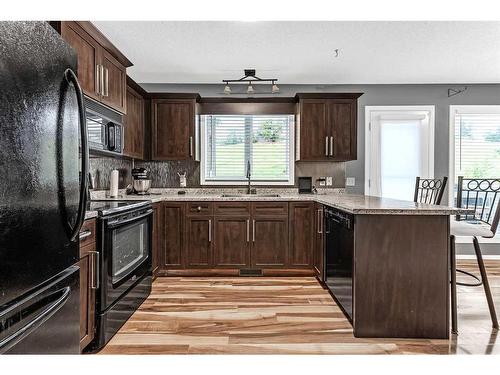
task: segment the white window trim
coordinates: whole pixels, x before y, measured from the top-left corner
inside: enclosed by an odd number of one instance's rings
[[[248,180],[236,181],[222,181],[206,180],[204,172],[206,167],[205,152],[206,147],[205,126],[204,121],[200,121],[200,185],[225,186],[243,186],[248,185]],[[291,124],[290,129],[289,166],[290,173],[288,181],[269,181],[255,180],[251,179],[251,186],[295,186],[295,123],[296,119],[294,117],[294,123]]]
[[[448,199],[449,205],[452,205],[454,201],[453,190],[452,186],[453,186],[457,177],[455,174],[455,113],[489,113],[496,114],[500,113],[500,105],[450,105],[449,108],[449,178]]]
[[[364,194],[367,194],[370,190],[369,182],[370,180],[370,172],[371,152],[372,154],[371,145],[370,128],[371,112],[405,111],[419,111],[417,112],[425,111],[429,113],[429,163],[428,167],[429,171],[429,178],[434,178],[435,138],[435,105],[418,105],[414,106],[402,105],[397,105],[395,106],[365,106],[365,175]]]

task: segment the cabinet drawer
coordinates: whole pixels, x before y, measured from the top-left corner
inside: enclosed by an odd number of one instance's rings
[[[272,216],[281,215],[288,216],[288,202],[256,202],[252,204],[252,214],[255,216]]]
[[[250,215],[250,202],[219,202],[215,204],[214,211],[215,215]]]
[[[90,244],[95,244],[96,232],[96,221],[95,219],[85,220],[80,231],[80,248]]]
[[[194,216],[201,215],[212,215],[213,211],[213,203],[211,202],[189,202],[187,206],[187,215],[191,216],[196,215]]]

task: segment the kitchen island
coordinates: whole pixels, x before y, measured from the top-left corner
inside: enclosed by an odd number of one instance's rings
[[[254,275],[305,275],[316,274],[321,281],[326,280],[324,252],[319,263],[316,249],[324,249],[324,233],[329,230],[323,226],[323,209],[333,209],[352,216],[353,220],[351,251],[352,255],[352,304],[350,317],[355,337],[445,338],[449,338],[449,217],[460,212],[455,208],[358,195],[335,194],[302,195],[288,191],[281,191],[278,196],[224,194],[206,189],[194,189],[181,196],[173,189],[161,189],[148,196],[123,196],[116,199],[147,199],[162,205],[164,225],[159,231],[164,237],[161,243],[160,275],[188,276],[193,275],[234,276],[258,269],[261,273]],[[94,192],[93,199],[105,198]]]

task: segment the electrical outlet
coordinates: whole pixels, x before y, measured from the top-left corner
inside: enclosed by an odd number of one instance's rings
[[[347,176],[345,185],[348,186],[355,186],[355,178],[353,177],[348,177]]]
[[[319,181],[319,186],[323,186],[322,187],[326,186],[326,177],[321,177],[317,180]]]
[[[329,176],[327,177],[326,178],[326,185],[328,186],[332,186],[333,184],[333,177]]]

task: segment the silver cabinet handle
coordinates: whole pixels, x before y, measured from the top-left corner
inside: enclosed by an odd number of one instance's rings
[[[98,64],[96,64],[95,82],[95,90],[97,95],[101,94],[100,93],[100,65]]]
[[[105,96],[104,87],[105,80],[104,79],[104,69],[103,65],[100,65],[100,94],[104,96]]]
[[[325,155],[328,156],[329,154],[328,140],[328,136],[326,137],[325,138]]]
[[[91,289],[95,289],[99,288],[100,282],[100,253],[96,251],[88,251],[90,252],[88,253],[92,255],[91,268]],[[94,283],[95,280],[95,285]]]
[[[317,224],[318,228],[317,232],[318,234],[322,234],[323,232],[323,226],[321,218],[322,214],[322,210],[320,209],[318,209],[317,212]]]
[[[79,240],[81,241],[91,236],[92,234],[93,233],[89,230],[85,230],[87,231],[80,232],[79,236]]]
[[[255,220],[253,220],[252,223],[252,239],[254,243],[255,241]]]
[[[108,97],[109,95],[109,72],[108,68],[104,68],[105,74],[105,96]]]
[[[334,156],[334,139],[332,135],[330,138],[330,156]]]
[[[251,221],[247,220],[247,242],[249,242],[249,222]]]
[[[190,136],[189,141],[189,156],[192,157],[193,155],[193,138],[194,137]]]
[[[211,230],[212,226],[212,222],[210,218],[209,221],[209,229],[208,233],[209,237],[209,242],[212,242],[212,228]]]

